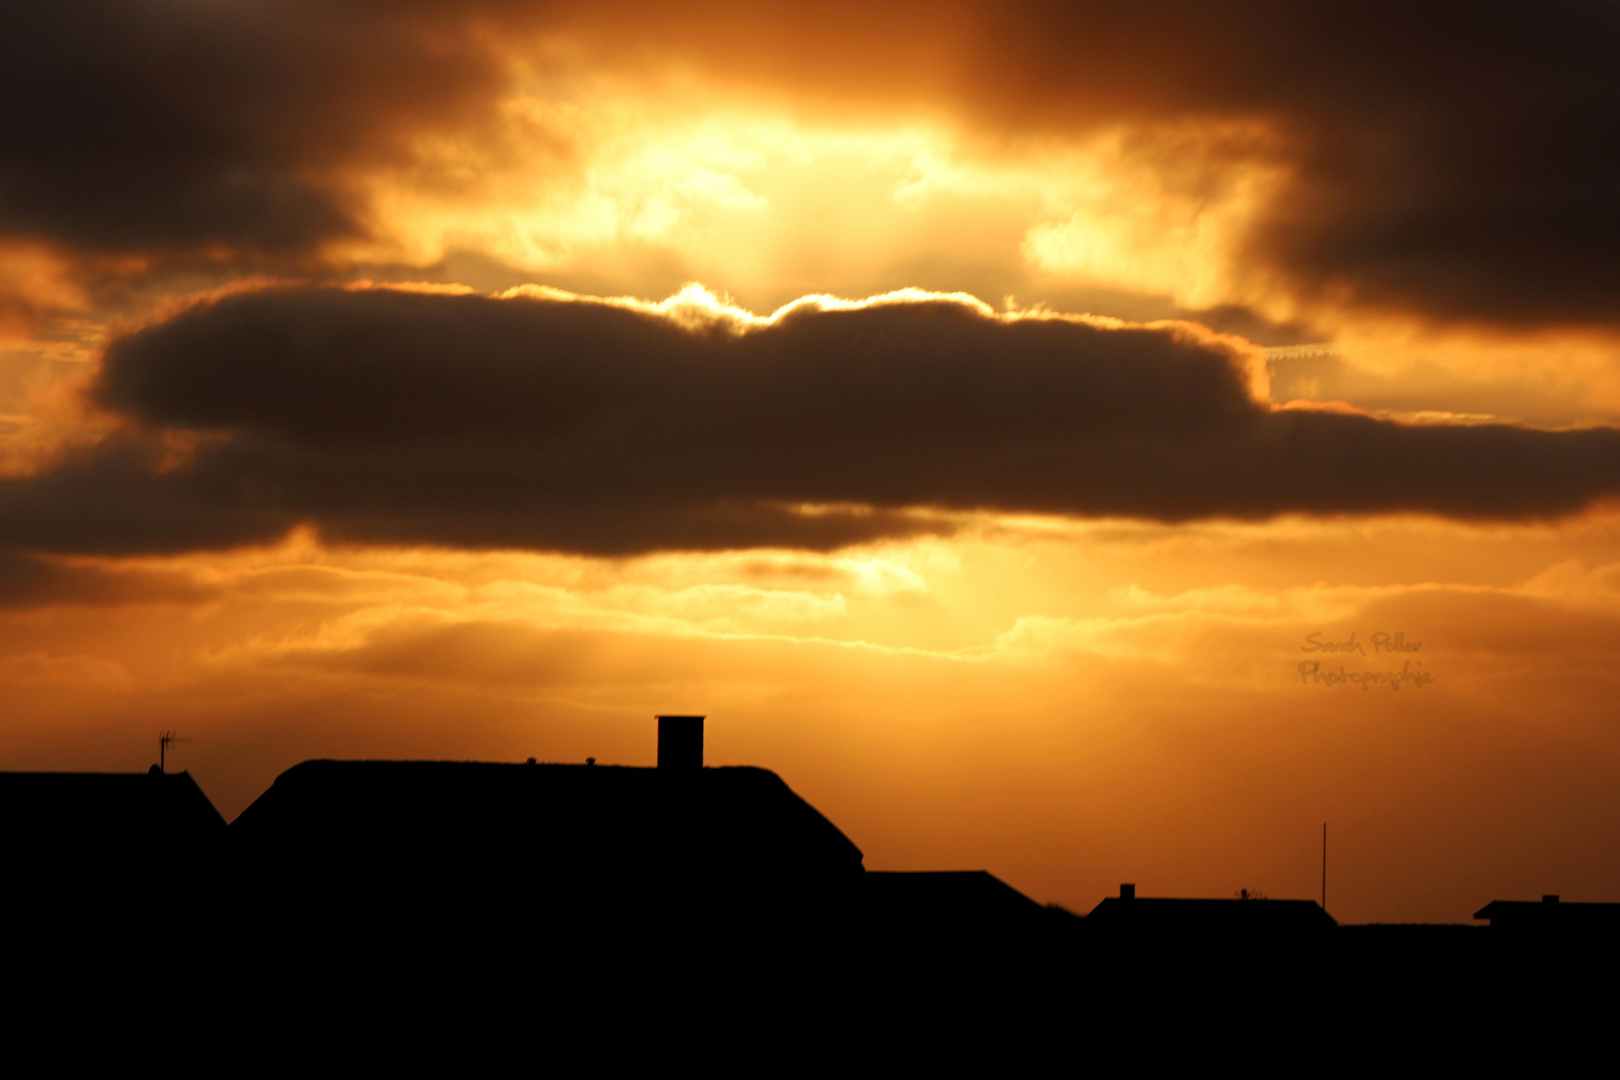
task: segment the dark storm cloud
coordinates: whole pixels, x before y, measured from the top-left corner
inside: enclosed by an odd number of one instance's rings
[[[370,228],[357,179],[380,165],[407,162],[409,137],[430,130],[476,137],[514,88],[503,51],[522,56],[539,33],[575,37],[591,61],[638,75],[673,67],[868,109],[942,109],[993,134],[1130,130],[1135,152],[1192,195],[1223,183],[1220,161],[1280,164],[1290,177],[1278,201],[1264,210],[1247,250],[1249,267],[1306,300],[1359,304],[1453,320],[1529,326],[1619,324],[1620,190],[1620,82],[1611,72],[1620,48],[1620,7],[1607,0],[1552,0],[1464,5],[1367,0],[1144,0],[1131,4],[1045,0],[882,4],[592,2],[299,0],[196,4],[176,0],[67,0],[7,6],[0,16],[0,236],[37,238],[87,252],[228,253],[286,264],[303,260],[324,240]],[[1213,122],[1239,125],[1220,140],[1188,135]],[[1240,133],[1255,120],[1270,134],[1252,139]]]
[[[1092,41],[1119,35],[1137,44],[1120,52],[1154,73],[1140,100],[1168,115],[1223,114],[1271,119],[1287,133],[1293,178],[1279,202],[1266,209],[1249,255],[1257,264],[1281,270],[1296,293],[1449,319],[1511,324],[1617,324],[1620,314],[1613,298],[1620,281],[1620,207],[1610,195],[1620,183],[1620,146],[1605,135],[1620,121],[1620,82],[1611,75],[1620,40],[1620,7],[1605,0],[1467,5],[1378,2],[1248,2],[1235,5],[1131,4],[1128,29],[1104,23]],[[1086,33],[1086,14],[1066,20],[1066,33],[1022,38],[1011,50],[1061,87],[1064,71],[1081,72],[1077,94],[1095,100],[1105,93],[1108,76],[1061,53],[1054,42]]]
[[[1191,327],[1106,327],[1055,319],[1004,319],[947,298],[843,310],[801,306],[769,325],[736,334],[720,322],[691,330],[660,314],[591,302],[306,289],[234,295],[113,344],[96,391],[100,404],[129,418],[129,433],[31,478],[0,480],[0,545],[32,552],[126,553],[215,548],[272,540],[306,522],[333,540],[620,553],[769,546],[826,548],[933,527],[907,508],[1134,516],[1171,521],[1204,517],[1421,511],[1466,518],[1519,519],[1568,514],[1620,489],[1620,431],[1545,432],[1505,426],[1411,427],[1356,415],[1268,410],[1248,396],[1241,359],[1230,344]],[[805,515],[803,504],[866,508]],[[194,449],[177,463],[177,439]]]
[[[1127,4],[1078,0],[1000,0],[923,5],[723,3],[710,22],[695,23],[684,9],[642,4],[642,18],[608,24],[589,15],[571,16],[607,55],[683,54],[707,70],[809,93],[949,109],[995,135],[1126,129],[1138,155],[1195,198],[1225,183],[1219,161],[1279,164],[1288,176],[1280,200],[1265,208],[1246,253],[1251,268],[1304,299],[1412,312],[1438,319],[1525,326],[1620,324],[1620,204],[1611,194],[1620,188],[1620,81],[1612,72],[1620,47],[1620,7],[1609,0],[1518,0],[1465,5],[1397,0],[1148,0]],[[1231,127],[1222,138],[1206,137],[1212,121]]]
[[[352,168],[400,156],[402,135],[468,119],[504,85],[498,64],[461,26],[424,4],[378,5],[340,1],[191,3],[170,0],[57,0],[6,5],[0,17],[0,235],[52,241],[82,252],[300,256],[324,239],[361,232],[365,210],[350,188]]]

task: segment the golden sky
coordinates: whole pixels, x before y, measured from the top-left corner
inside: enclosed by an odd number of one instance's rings
[[[162,729],[193,738],[174,752],[229,819],[289,765],[316,756],[652,761],[654,712],[708,713],[708,761],[771,767],[853,838],[873,869],[986,868],[1038,899],[1085,910],[1127,880],[1149,895],[1317,895],[1322,822],[1330,826],[1329,909],[1342,921],[1461,921],[1491,898],[1620,897],[1620,735],[1612,719],[1620,648],[1620,226],[1612,60],[1620,17],[1600,3],[1509,4],[1469,13],[1378,3],[723,4],[124,0],[0,17],[0,768],[144,769]]]

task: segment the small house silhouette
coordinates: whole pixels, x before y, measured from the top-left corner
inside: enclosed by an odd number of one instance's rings
[[[1502,931],[1517,933],[1578,933],[1584,935],[1620,935],[1620,903],[1563,902],[1557,894],[1543,895],[1541,902],[1495,900],[1473,914],[1475,919],[1488,920],[1493,932]]]
[[[1134,884],[1123,884],[1119,896],[1105,898],[1086,916],[1087,929],[1095,934],[1148,935],[1209,938],[1271,936],[1313,936],[1334,929],[1338,923],[1313,900],[1165,898],[1137,897]]]

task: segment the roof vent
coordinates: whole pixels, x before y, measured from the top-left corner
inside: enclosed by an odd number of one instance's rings
[[[1135,897],[1135,884],[1122,884],[1120,887],[1120,900],[1133,900]]]
[[[699,715],[660,715],[656,717],[658,722],[657,765],[659,769],[679,771],[701,770],[703,766],[703,722],[706,717]]]
[[[1559,894],[1544,894],[1541,901],[1545,904],[1555,904],[1559,902]]]

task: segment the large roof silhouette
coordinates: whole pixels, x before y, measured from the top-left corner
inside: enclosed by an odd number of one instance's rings
[[[615,877],[647,873],[837,878],[862,872],[862,853],[837,828],[770,771],[746,766],[680,770],[595,765],[315,760],[290,768],[230,826],[234,847],[270,859],[337,861],[353,866],[363,863],[521,863],[542,869]]]

